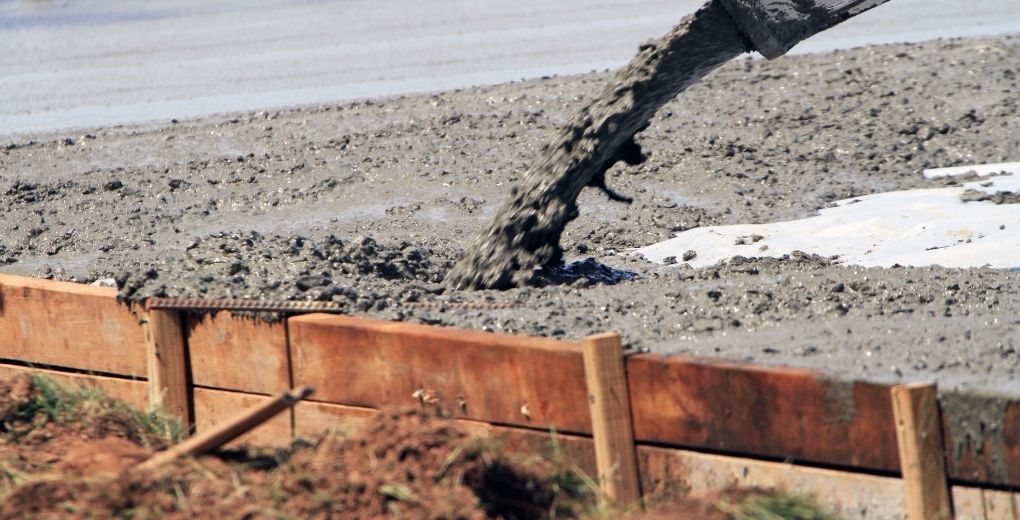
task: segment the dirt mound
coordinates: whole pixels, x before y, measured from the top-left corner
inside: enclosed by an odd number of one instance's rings
[[[569,503],[586,496],[579,487],[566,489],[561,485],[564,479],[549,462],[540,460],[513,461],[501,455],[496,447],[484,440],[469,437],[448,421],[431,418],[415,411],[394,411],[382,415],[352,438],[326,437],[316,449],[298,453],[275,473],[275,482],[288,498],[285,509],[306,517],[356,510],[377,514],[392,514],[407,518],[537,518],[549,516],[570,517],[579,513]],[[302,492],[310,486],[334,498],[332,504],[321,504]]]
[[[3,444],[43,445],[72,439],[77,442],[109,438],[121,438],[139,446],[162,448],[178,436],[179,426],[157,413],[140,412],[119,401],[107,397],[96,389],[64,387],[45,377],[21,375],[0,383],[0,436]]]
[[[512,458],[502,453],[496,442],[469,436],[448,420],[432,417],[419,411],[392,411],[382,413],[352,437],[327,436],[313,445],[300,445],[276,458],[267,470],[244,460],[229,462],[213,457],[185,461],[154,473],[131,471],[131,466],[152,452],[126,439],[113,437],[79,443],[61,456],[46,451],[47,464],[27,469],[10,487],[0,511],[0,518],[72,517],[249,518],[287,517],[304,518],[393,518],[450,519],[577,517],[593,504],[594,496],[579,477],[543,458]],[[39,446],[22,445],[21,454],[39,451]]]

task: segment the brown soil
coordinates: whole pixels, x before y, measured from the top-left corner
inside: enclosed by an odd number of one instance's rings
[[[497,442],[470,436],[451,422],[416,411],[391,411],[382,413],[361,431],[349,437],[326,435],[316,443],[295,445],[293,449],[273,456],[207,457],[185,461],[155,472],[135,471],[133,466],[153,453],[140,436],[97,421],[86,425],[49,421],[31,405],[41,397],[34,378],[20,377],[0,385],[0,410],[6,418],[0,439],[0,460],[6,477],[0,487],[0,518],[378,518],[382,517],[451,519],[579,517],[594,497],[581,478],[548,459],[504,456]]]

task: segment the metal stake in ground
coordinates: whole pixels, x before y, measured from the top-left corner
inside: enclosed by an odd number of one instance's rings
[[[449,273],[445,282],[454,288],[501,289],[530,282],[536,267],[554,265],[562,262],[561,236],[567,224],[578,216],[577,198],[584,186],[600,186],[615,199],[621,199],[605,186],[605,173],[617,160],[634,163],[644,160],[634,136],[646,127],[657,110],[699,79],[743,52],[756,49],[770,59],[780,56],[799,41],[887,0],[712,0],[658,41],[642,46],[637,56],[624,68],[619,71],[613,81],[591,104],[584,108],[548,146],[543,156],[529,171],[521,186],[515,187],[490,226]]]

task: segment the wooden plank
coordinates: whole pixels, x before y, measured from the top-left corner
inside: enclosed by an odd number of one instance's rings
[[[0,274],[0,358],[94,372],[141,377],[146,377],[146,366],[143,330],[138,318],[129,307],[116,301],[116,290],[66,282],[60,282]]]
[[[120,400],[137,409],[148,410],[148,385],[146,381],[126,379],[52,370],[0,364],[0,379],[8,379],[23,374],[37,374],[47,376],[60,384],[96,388],[100,390],[109,397]]]
[[[953,486],[951,490],[955,520],[986,520],[982,492],[981,488],[958,486]]]
[[[215,314],[189,315],[185,318],[188,349],[191,362],[191,375],[193,383],[200,386],[255,393],[272,394],[291,388],[287,347],[286,326],[284,321],[272,323],[248,317],[237,316],[227,310]]]
[[[1020,487],[1020,399],[994,394],[954,390],[940,395],[945,443],[948,449],[947,472],[952,479],[974,484]]]
[[[303,401],[294,406],[294,426],[295,438],[316,439],[324,433],[331,431],[349,433],[363,426],[378,414],[378,410],[367,408],[338,405],[309,401]]]
[[[1013,494],[1009,492],[987,489],[983,489],[982,492],[986,520],[1017,520],[1017,513],[1013,498]]]
[[[579,344],[546,339],[493,334],[411,324],[395,323],[343,316],[307,315],[288,319],[288,328],[294,366],[294,384],[315,386],[317,400],[331,403],[374,408],[417,405],[423,402],[444,410],[455,417],[499,423],[543,427],[552,426],[562,432],[590,432],[590,418],[586,407],[577,405],[586,399],[583,364]]]
[[[791,464],[700,453],[684,450],[644,446],[638,446],[638,454],[646,495],[651,503],[658,498],[669,498],[736,487],[745,488],[778,489],[793,492],[815,495],[823,506],[830,507],[846,519],[900,518],[904,507],[903,484],[901,479],[801,466]]]
[[[894,386],[890,393],[894,412],[902,472],[906,490],[907,518],[913,520],[947,519],[952,516],[945,470],[945,459],[937,401],[937,389],[935,383],[914,383]]]
[[[182,320],[179,312],[170,310],[147,310],[144,321],[150,401],[152,407],[162,407],[168,415],[178,418],[183,425],[191,425],[192,415],[189,399],[187,356]]]
[[[232,418],[241,410],[256,406],[272,398],[261,395],[194,387],[194,398],[195,432],[203,432]],[[290,446],[293,416],[292,411],[286,411],[237,439],[227,444],[227,448],[236,448],[244,445],[274,447]]]
[[[814,370],[754,366],[728,362],[641,354],[628,357],[627,368],[635,432],[638,441],[718,451],[737,455],[744,454],[883,471],[899,471],[899,461],[888,385],[833,380]]]
[[[622,343],[617,333],[607,333],[584,338],[582,346],[599,481],[604,496],[611,503],[627,507],[639,503],[641,498],[626,375],[624,367]]]

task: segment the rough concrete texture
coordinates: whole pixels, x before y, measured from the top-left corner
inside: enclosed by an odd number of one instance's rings
[[[555,78],[422,96],[91,131],[79,134],[19,137],[0,145],[0,267],[5,272],[90,282],[116,276],[130,298],[151,294],[330,299],[348,304],[352,313],[497,331],[575,338],[607,329],[620,330],[631,347],[824,368],[838,374],[882,379],[937,377],[942,384],[1004,388],[1020,374],[1020,273],[986,269],[901,268],[881,269],[844,268],[818,256],[732,262],[704,269],[652,265],[624,253],[694,226],[765,222],[806,217],[834,200],[880,191],[944,185],[920,175],[923,168],[1015,160],[1020,141],[1019,106],[1020,38],[1002,37],[875,47],[768,61],[741,59],[718,70],[661,110],[641,140],[650,160],[639,166],[616,165],[608,174],[610,185],[635,199],[632,205],[610,202],[595,189],[580,194],[580,217],[569,225],[563,239],[567,260],[595,259],[551,278],[566,285],[477,292],[444,290],[441,279],[561,126],[605,85],[607,73]],[[466,305],[412,305],[416,302],[512,302],[518,306],[505,309]]]
[[[621,196],[606,185],[605,174],[618,162],[636,166],[647,160],[634,136],[647,127],[655,113],[691,84],[748,49],[730,14],[717,2],[708,2],[696,12],[686,17],[664,38],[643,45],[635,58],[609,81],[602,92],[582,108],[543,151],[542,156],[517,184],[492,222],[445,278],[446,285],[458,289],[501,289],[532,284],[534,268],[562,265],[564,254],[559,241],[568,224],[578,216],[577,199],[585,186],[599,187],[611,200],[631,202],[632,198]]]

